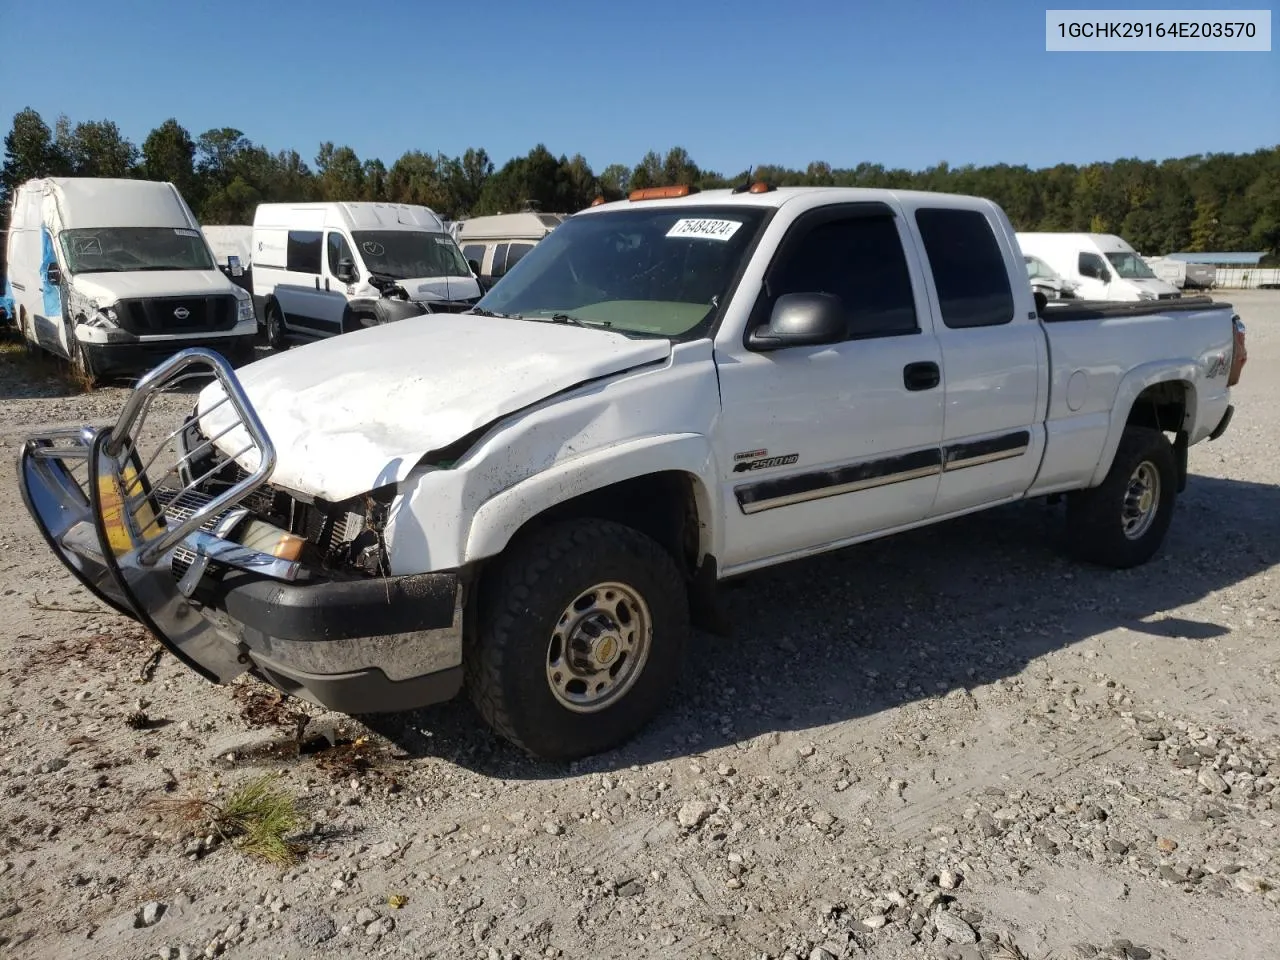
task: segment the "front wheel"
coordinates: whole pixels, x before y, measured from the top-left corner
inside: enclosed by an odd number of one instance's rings
[[[678,677],[690,628],[687,589],[672,556],[650,537],[618,523],[588,519],[554,524],[514,542],[481,586],[478,628],[466,654],[467,685],[472,699],[484,719],[502,736],[536,756],[551,760],[571,760],[606,750],[631,738],[658,713]]]
[[[278,352],[287,349],[288,343],[282,315],[279,305],[273,301],[266,306],[266,335],[268,344],[271,349]]]
[[[1147,562],[1161,546],[1172,519],[1178,479],[1174,452],[1166,436],[1154,428],[1130,426],[1125,429],[1107,477],[1099,486],[1073,493],[1068,500],[1068,534],[1072,552],[1082,560],[1118,569],[1130,568]]]

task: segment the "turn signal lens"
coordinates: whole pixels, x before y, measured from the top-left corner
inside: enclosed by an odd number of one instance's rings
[[[248,523],[239,539],[242,546],[291,562],[298,562],[306,539],[295,535],[273,525],[254,519]]]

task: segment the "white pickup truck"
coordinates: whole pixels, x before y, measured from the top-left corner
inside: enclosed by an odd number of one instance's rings
[[[148,374],[111,427],[47,430],[26,442],[19,471],[29,509],[56,555],[102,601],[146,624],[180,659],[215,683],[244,674],[347,714],[402,710],[452,698],[465,686],[487,723],[534,755],[556,759],[579,757],[625,742],[660,709],[675,681],[691,626],[724,629],[716,584],[760,568],[1017,500],[1066,494],[1069,539],[1081,559],[1120,568],[1145,562],[1160,547],[1187,476],[1187,447],[1222,435],[1233,415],[1229,389],[1244,362],[1243,328],[1230,307],[1204,298],[1129,304],[1036,301],[1011,224],[998,206],[983,199],[920,192],[773,187],[760,183],[729,190],[652,189],[577,213],[541,242],[468,313],[427,315],[309,345],[233,370],[211,351],[186,351]],[[143,422],[156,392],[193,373],[213,376],[184,424],[162,441]]]

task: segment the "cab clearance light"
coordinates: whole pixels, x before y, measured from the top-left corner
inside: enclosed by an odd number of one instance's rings
[[[630,192],[628,199],[634,201],[684,197],[699,192],[698,188],[687,185],[654,187],[639,189]]]
[[[590,206],[594,206],[604,204],[606,199],[602,196],[598,196],[591,202]]]
[[[733,188],[732,193],[736,194],[744,192],[748,192],[752,194],[760,194],[772,191],[777,188],[766,181],[754,181],[749,184],[743,183]]]

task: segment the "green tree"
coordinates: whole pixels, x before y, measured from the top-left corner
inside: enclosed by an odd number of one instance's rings
[[[355,151],[346,146],[335,147],[333,143],[327,141],[321,144],[315,161],[318,175],[321,198],[330,201],[352,201],[361,199],[364,191],[364,169]]]
[[[1200,252],[1219,249],[1218,240],[1219,218],[1218,204],[1215,199],[1203,197],[1195,201],[1195,215],[1189,229],[1190,237],[1189,250]]]
[[[109,120],[80,122],[73,126],[64,115],[56,123],[56,138],[59,151],[66,159],[69,170],[74,176],[122,178],[132,176],[139,156],[136,146],[122,135],[117,125]]]
[[[0,171],[0,198],[3,202],[4,216],[8,216],[11,194],[20,185],[30,179],[69,172],[66,161],[55,141],[51,130],[36,110],[26,108],[14,115],[12,127],[4,139],[4,156],[3,167]]]
[[[196,145],[187,130],[174,118],[170,118],[151,131],[142,146],[142,173],[147,179],[172,182],[193,209],[199,209],[203,198],[195,168]]]

